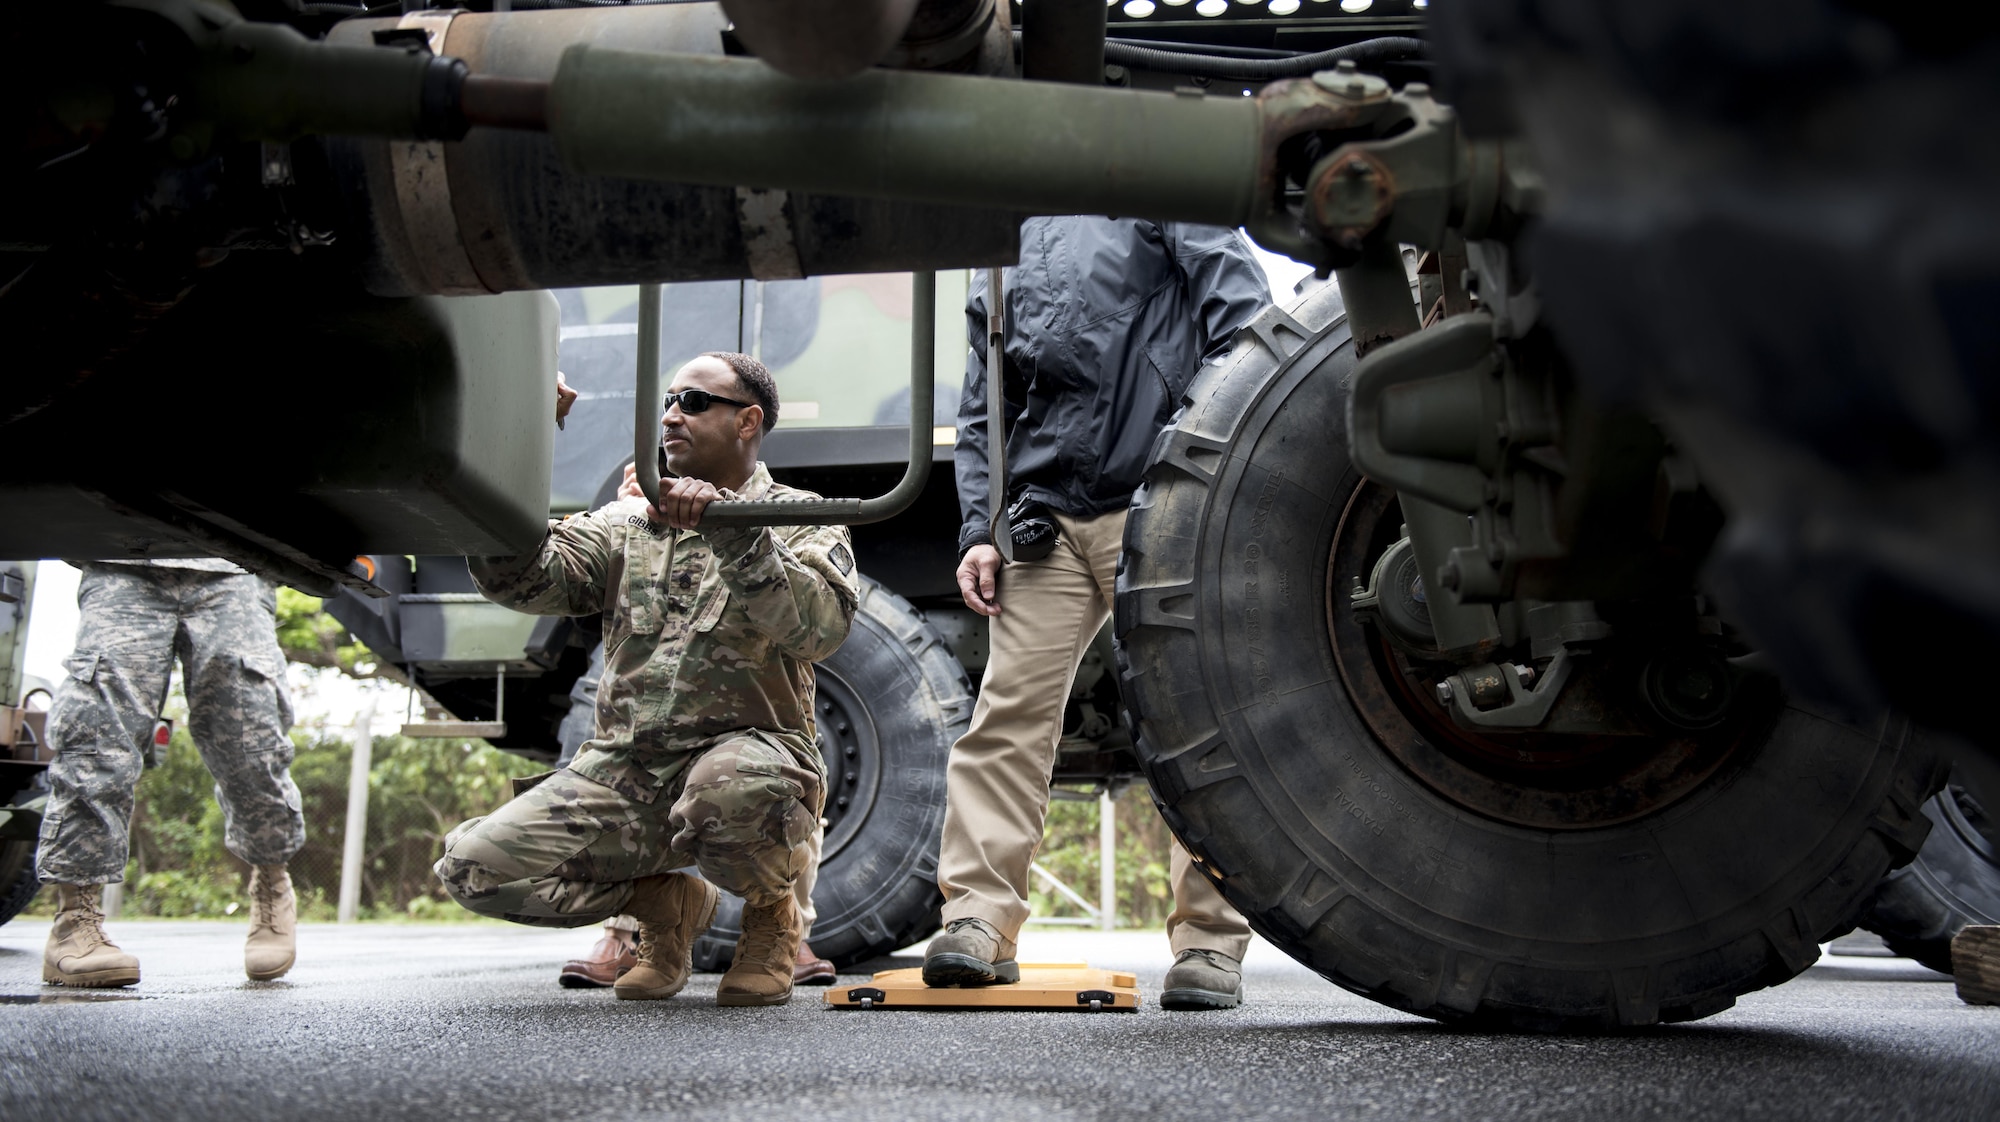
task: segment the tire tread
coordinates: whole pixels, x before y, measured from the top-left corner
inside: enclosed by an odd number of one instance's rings
[[[1317,343],[1341,327],[1336,318],[1294,349],[1246,329],[1227,363],[1202,373],[1175,428],[1160,438],[1157,457],[1133,501],[1117,586],[1118,671],[1135,748],[1167,824],[1255,930],[1336,984],[1393,1007],[1446,1022],[1532,1031],[1601,1031],[1642,1024],[1696,1019],[1730,1008],[1738,995],[1791,978],[1816,959],[1816,944],[1851,927],[1874,883],[1921,841],[1923,823],[1908,812],[1920,802],[1936,757],[1909,741],[1900,746],[1879,807],[1855,807],[1847,850],[1791,900],[1774,901],[1763,923],[1726,944],[1593,970],[1539,966],[1531,959],[1443,944],[1390,918],[1270,827],[1255,790],[1238,768],[1220,776],[1199,771],[1201,760],[1229,737],[1200,678],[1213,655],[1201,650],[1200,619],[1167,610],[1167,596],[1186,596],[1197,609],[1215,590],[1201,581],[1207,521],[1215,510],[1241,498],[1220,493],[1228,471],[1206,471],[1209,461],[1224,467],[1249,454],[1237,444],[1267,395],[1300,363],[1319,360]],[[1321,900],[1300,900],[1318,889],[1315,873],[1336,886]],[[1229,868],[1230,854],[1249,858],[1249,867]],[[1285,320],[1311,322],[1312,314],[1287,314]],[[1201,463],[1190,463],[1189,448],[1202,448]]]

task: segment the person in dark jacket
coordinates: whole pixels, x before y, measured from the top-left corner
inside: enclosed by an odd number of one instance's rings
[[[1023,222],[1020,263],[1003,277],[1007,502],[1040,505],[1060,532],[1053,553],[1006,568],[992,540],[987,454],[987,282],[976,274],[966,306],[971,350],[959,413],[955,459],[962,516],[958,584],[967,606],[991,619],[991,652],[970,728],[951,751],[939,875],[947,927],[928,947],[922,976],[930,985],[975,985],[1018,980],[1015,940],[1026,917],[1030,863],[1042,837],[1062,716],[1079,660],[1111,612],[1126,510],[1158,432],[1170,419],[1202,365],[1225,356],[1235,331],[1272,302],[1268,286],[1243,237],[1228,229],[1097,217],[1034,217]],[[1176,905],[1167,927],[1176,960],[1166,979],[1163,1008],[1231,1008],[1240,1002],[1240,967],[1250,930],[1175,842],[1171,866]]]

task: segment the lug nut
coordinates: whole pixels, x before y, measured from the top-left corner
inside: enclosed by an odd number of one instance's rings
[[[1449,680],[1439,682],[1436,686],[1436,695],[1440,705],[1451,706],[1454,696],[1454,689],[1452,684]]]

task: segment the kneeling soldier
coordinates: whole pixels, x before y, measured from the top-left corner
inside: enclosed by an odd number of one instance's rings
[[[713,352],[677,372],[662,421],[667,465],[674,476],[657,509],[629,497],[553,525],[539,550],[519,557],[472,559],[472,575],[487,598],[531,614],[603,614],[606,666],[596,704],[596,736],[582,746],[570,766],[540,779],[497,812],[453,830],[436,871],[454,897],[474,912],[534,925],[570,928],[625,914],[639,921],[638,962],[613,988],[620,999],[661,999],[679,993],[691,971],[692,944],[711,922],[721,886],[745,899],[743,934],[716,998],[724,1006],[781,1004],[789,999],[801,926],[792,886],[808,863],[825,789],[813,718],[814,663],[843,642],[856,608],[856,580],[848,533],[840,527],[697,528],[710,500],[814,497],[773,483],[757,452],[779,413],[775,385],[762,364],[746,355]],[[705,880],[676,870],[696,866]]]

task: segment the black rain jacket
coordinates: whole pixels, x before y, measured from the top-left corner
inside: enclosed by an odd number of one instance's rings
[[[1235,331],[1272,303],[1268,284],[1242,236],[1226,228],[1089,216],[1056,216],[1023,220],[1020,264],[1005,271],[1004,401],[1009,503],[1025,494],[1058,512],[1089,517],[1124,507],[1138,486],[1155,438],[1174,413],[1202,363],[1225,356]],[[954,455],[962,518],[959,552],[991,540],[987,456],[987,272],[976,269],[967,300],[968,360]]]

